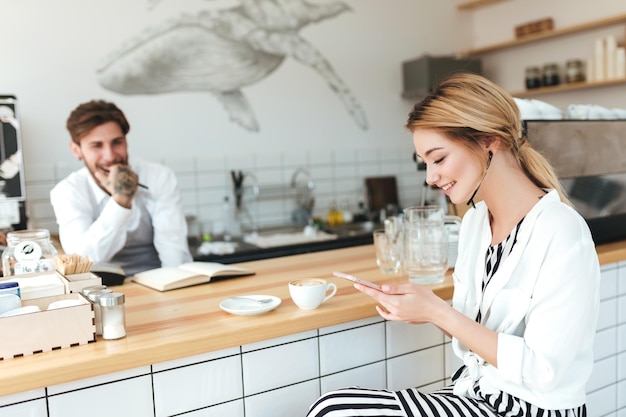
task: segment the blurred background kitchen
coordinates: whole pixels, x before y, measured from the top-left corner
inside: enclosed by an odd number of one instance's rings
[[[257,2],[260,14],[242,19],[240,1],[230,0],[150,0],[97,2],[60,0],[50,3],[28,0],[2,5],[0,93],[17,97],[23,149],[23,167],[28,227],[57,231],[48,193],[56,182],[82,165],[68,152],[67,115],[79,103],[98,98],[114,101],[130,119],[129,155],[164,163],[177,172],[192,235],[225,229],[225,196],[232,208],[235,199],[231,170],[244,175],[244,200],[249,206],[248,227],[265,227],[289,223],[297,216],[297,189],[314,184],[314,204],[308,205],[313,216],[327,219],[332,207],[357,215],[367,201],[365,177],[396,176],[398,205],[402,207],[421,202],[425,172],[416,170],[410,134],[402,127],[417,95],[405,88],[402,64],[427,55],[443,56],[513,38],[513,27],[550,16],[558,28],[626,14],[626,3],[609,0],[586,1],[580,0],[506,0],[475,8],[457,8],[461,1],[395,0],[386,3],[378,0],[312,1],[313,9],[298,1],[297,20],[272,7],[273,2]],[[526,91],[526,68],[556,62],[564,71],[567,60],[593,58],[596,40],[610,36],[623,46],[625,25],[620,22],[551,39],[469,56],[470,60],[481,60],[483,73],[510,91]],[[625,108],[626,82],[604,86],[542,93],[535,97],[563,110],[570,104],[592,103],[610,108]],[[218,19],[230,20],[232,27],[226,29],[215,24]],[[260,26],[272,40],[254,38]]]

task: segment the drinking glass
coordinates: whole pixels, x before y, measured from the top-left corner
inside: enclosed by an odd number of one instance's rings
[[[401,242],[394,240],[393,236],[385,232],[385,229],[378,229],[373,231],[373,238],[376,255],[376,262],[381,271],[386,274],[391,274],[396,273],[399,271],[401,263]]]

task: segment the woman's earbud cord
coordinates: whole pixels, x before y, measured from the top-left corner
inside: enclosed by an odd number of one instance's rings
[[[479,189],[482,184],[483,181],[486,176],[488,170],[493,156],[493,154],[490,150],[488,153],[488,159],[486,168],[484,173],[478,185],[473,193],[467,202],[466,205],[470,205],[470,203],[473,208],[475,208],[475,204],[473,200]]]

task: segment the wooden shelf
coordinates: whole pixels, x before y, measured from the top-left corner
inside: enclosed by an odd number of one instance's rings
[[[469,10],[482,7],[493,3],[498,3],[503,1],[505,0],[471,0],[473,1],[468,1],[458,4],[457,7],[458,10]]]
[[[604,81],[588,82],[581,82],[562,84],[555,86],[539,88],[515,92],[510,94],[515,97],[522,98],[537,96],[542,94],[557,93],[568,91],[610,86],[621,84],[626,84],[626,77],[621,79],[617,79]]]
[[[619,15],[562,28],[526,36],[522,38],[503,42],[459,52],[459,56],[465,57],[469,56],[482,54],[526,44],[552,38],[600,28],[619,24],[626,23],[626,14]]]

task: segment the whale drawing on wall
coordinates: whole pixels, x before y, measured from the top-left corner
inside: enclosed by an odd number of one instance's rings
[[[218,98],[233,121],[249,131],[259,131],[259,126],[251,106],[240,89],[260,81],[278,68],[285,58],[290,57],[316,71],[339,98],[350,115],[361,129],[367,130],[368,122],[364,111],[346,84],[339,76],[325,57],[297,32],[306,25],[335,16],[350,9],[343,3],[337,2],[315,5],[296,0],[243,0],[234,7],[218,10],[204,10],[194,15],[186,14],[164,22],[157,27],[146,30],[136,38],[122,45],[97,71],[98,82],[106,89],[125,95],[146,94],[158,94],[174,92],[208,91]]]

